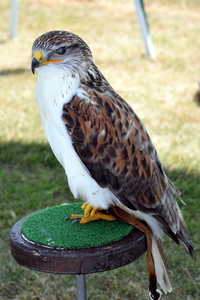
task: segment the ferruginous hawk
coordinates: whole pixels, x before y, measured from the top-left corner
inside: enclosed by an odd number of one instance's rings
[[[166,294],[172,290],[162,250],[161,241],[163,232],[167,233],[177,244],[181,240],[192,257],[193,255],[193,245],[189,236],[188,231],[175,198],[180,198],[180,193],[165,174],[157,153],[144,126],[134,111],[114,90],[94,64],[91,51],[85,42],[75,34],[64,31],[51,31],[37,38],[32,46],[32,72],[38,71],[37,86],[37,99],[43,127],[50,145],[55,155],[65,170],[67,176],[70,189],[74,197],[83,199],[85,202],[82,207],[84,211],[84,216],[71,215],[71,219],[79,218],[80,223],[84,223],[101,218],[110,220],[114,220],[116,216],[125,220],[130,217],[140,223],[139,228],[145,227],[150,233],[148,237],[148,249],[155,268],[155,276],[153,280],[149,270],[150,288],[153,299],[158,299],[155,289],[156,283],[155,277]],[[124,211],[126,218],[122,217]]]

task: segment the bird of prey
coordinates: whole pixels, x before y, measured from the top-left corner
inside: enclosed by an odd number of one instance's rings
[[[180,192],[167,177],[164,171],[155,148],[142,122],[130,106],[111,86],[94,63],[91,51],[86,43],[81,38],[74,34],[66,31],[50,31],[37,38],[32,46],[32,72],[38,72],[36,97],[43,127],[52,150],[56,157],[63,167],[67,176],[70,189],[75,198],[80,198],[85,202],[82,207],[84,212],[82,216],[71,215],[71,219],[79,219],[80,223],[86,223],[90,221],[101,219],[113,220],[118,217],[126,221],[129,217],[139,222],[138,228],[143,227],[148,230],[149,251],[155,270],[155,275],[162,289],[166,293],[172,290],[161,245],[163,231],[179,244],[181,240],[192,257],[194,252],[192,242],[189,236],[187,228],[175,198],[180,198]],[[155,291],[155,277],[151,287],[153,295],[151,299],[159,299]]]

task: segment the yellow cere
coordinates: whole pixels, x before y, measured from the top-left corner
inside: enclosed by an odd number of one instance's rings
[[[64,60],[65,59],[53,60],[45,61],[43,60],[43,56],[40,50],[38,50],[34,53],[33,58],[35,58],[40,62],[43,64],[54,63],[60,62]]]
[[[42,51],[38,50],[34,53],[33,58],[35,57],[38,61],[42,62],[40,61],[42,61],[42,57],[43,57],[41,52]]]

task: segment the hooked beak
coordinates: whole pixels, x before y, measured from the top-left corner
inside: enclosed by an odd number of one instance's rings
[[[41,64],[40,60],[39,62],[35,57],[33,57],[31,65],[31,70],[34,75],[35,73],[35,69],[39,67]]]
[[[34,53],[31,65],[31,70],[34,75],[35,73],[35,69],[39,67],[39,66],[43,64],[43,57],[41,51],[38,50]]]

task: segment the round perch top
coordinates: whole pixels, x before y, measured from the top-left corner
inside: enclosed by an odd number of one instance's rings
[[[86,224],[80,224],[78,221],[72,224],[72,220],[64,218],[67,216],[73,214],[83,214],[83,210],[81,208],[81,203],[72,203],[74,204],[69,204],[51,207],[30,215],[24,221],[21,226],[21,231],[25,239],[36,244],[43,245],[48,247],[65,248],[75,249],[76,248],[84,248],[105,245],[119,240],[128,235],[133,231],[134,227],[119,220],[111,221],[100,220],[91,222]]]

